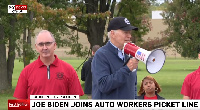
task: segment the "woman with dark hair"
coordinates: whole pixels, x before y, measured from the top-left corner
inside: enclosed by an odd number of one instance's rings
[[[161,89],[159,85],[155,79],[151,76],[146,76],[142,81],[139,92],[137,93],[139,94],[138,99],[165,99],[157,94],[160,93],[161,91]]]

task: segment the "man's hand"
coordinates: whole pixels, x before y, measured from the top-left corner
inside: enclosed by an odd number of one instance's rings
[[[183,99],[190,99],[189,96],[183,96]]]
[[[130,59],[127,64],[128,68],[132,71],[138,67],[138,63],[139,61],[135,58],[130,58]]]

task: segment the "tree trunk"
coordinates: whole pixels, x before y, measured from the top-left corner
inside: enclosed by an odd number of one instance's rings
[[[23,56],[24,68],[27,64],[27,59],[26,61],[27,57],[26,59],[27,54],[26,49],[27,48],[26,45],[27,45],[26,38],[26,28],[24,28],[23,35]]]
[[[104,44],[103,38],[104,34],[105,27],[106,23],[106,19],[108,18],[103,19],[101,18],[97,18],[97,16],[95,20],[95,18],[88,18],[87,21],[87,37],[90,44],[90,48],[95,45],[98,45],[103,46]],[[86,4],[86,13],[92,13],[90,14],[97,13],[103,13],[107,11],[111,10],[111,13],[115,12],[114,11],[114,6],[113,8],[114,4],[115,6],[116,0],[113,0],[112,2],[114,3],[111,3],[111,1],[112,0],[108,0],[107,3],[105,0],[101,0],[98,2],[94,0],[85,0]],[[112,5],[110,9],[110,6],[110,2]],[[113,14],[110,15],[113,16]]]
[[[7,89],[8,89],[8,84],[7,73],[7,69],[6,54],[6,47],[4,42],[3,41],[5,37],[5,35],[4,30],[2,25],[0,25],[0,50],[1,54],[0,61],[0,77],[1,75],[0,80],[0,91]]]
[[[31,48],[31,41],[32,33],[32,29],[30,27],[32,26],[28,27],[28,31],[27,42],[28,48]],[[30,11],[30,17],[29,15],[30,19],[29,17],[31,23],[33,20],[33,11]],[[30,55],[31,57],[30,53],[31,54],[29,51],[28,59],[27,63],[28,62],[29,65],[31,59]]]
[[[24,54],[23,55],[24,67],[29,64],[31,59],[31,55],[29,54],[31,54],[29,49],[31,48],[31,39],[32,29],[31,31],[30,27],[28,27],[28,35],[26,39],[26,28],[24,29],[23,42],[24,43],[23,46],[23,52]],[[33,20],[33,13],[34,12],[30,11],[30,19],[31,23]]]
[[[12,14],[12,17],[10,21],[10,25],[12,26],[11,30],[12,28],[11,32],[12,32],[10,37],[9,35],[9,44],[8,48],[9,48],[8,52],[7,67],[8,80],[9,84],[8,87],[11,88],[12,88],[12,76],[14,67],[15,53],[16,41],[15,43],[16,38],[15,29],[16,18],[16,14]],[[15,5],[16,4],[16,0],[12,0],[14,1],[11,1],[11,4]]]
[[[9,46],[8,56],[7,65],[8,63],[7,68],[8,76],[9,86],[11,89],[12,87],[12,76],[14,67],[15,53],[15,45],[16,47],[15,38],[14,37],[16,36],[12,35],[9,37],[9,44],[8,48]],[[16,31],[11,31],[14,32]],[[13,20],[12,22],[14,22]]]
[[[88,19],[88,27],[87,25],[88,29],[88,32],[87,37],[90,44],[90,48],[91,47],[95,45],[98,45],[103,46],[103,38],[105,27],[106,21],[104,20],[99,19],[99,22],[97,22],[97,19],[93,20]]]

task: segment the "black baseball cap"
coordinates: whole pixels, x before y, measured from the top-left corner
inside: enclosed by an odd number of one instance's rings
[[[118,29],[126,31],[133,30],[138,30],[138,28],[134,26],[132,26],[127,18],[123,17],[116,17],[114,18],[110,21],[108,26],[107,31],[108,32],[112,30],[117,30]]]

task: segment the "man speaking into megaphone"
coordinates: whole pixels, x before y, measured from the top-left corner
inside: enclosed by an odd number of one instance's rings
[[[130,43],[131,41],[131,34],[132,30],[138,30],[138,28],[131,25],[128,19],[124,17],[114,17],[110,22],[107,29],[108,33],[109,40],[106,45],[102,47],[96,52],[92,62],[92,99],[136,99],[137,95],[137,74],[138,60],[134,58],[129,59],[128,55],[124,53],[123,48],[125,43]],[[125,64],[126,60],[128,62]]]

